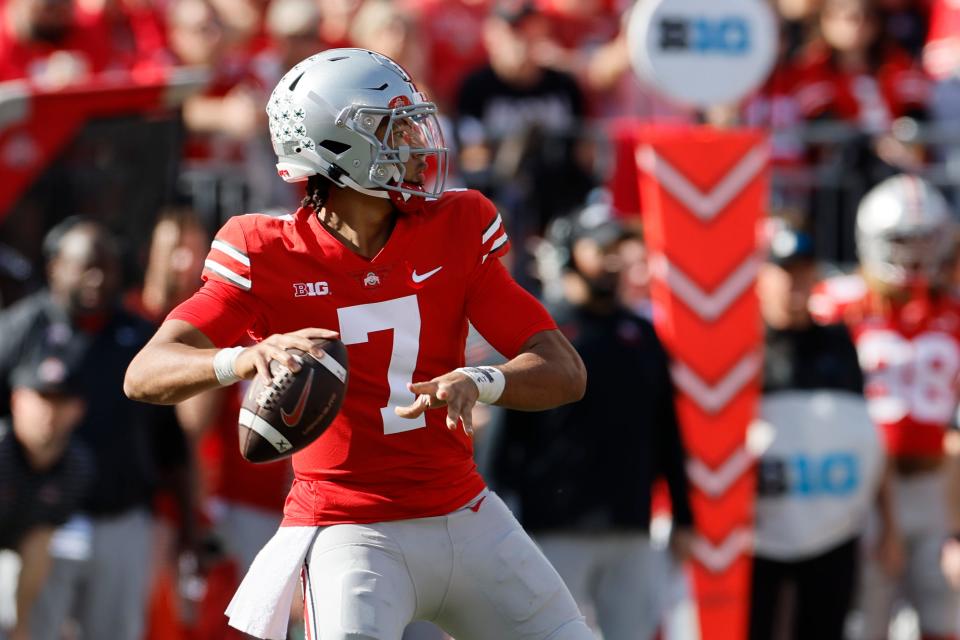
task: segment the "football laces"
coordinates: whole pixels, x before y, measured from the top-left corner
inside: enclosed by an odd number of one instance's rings
[[[258,406],[267,411],[272,411],[277,407],[280,397],[292,385],[294,378],[293,372],[287,367],[283,365],[279,365],[276,372],[272,378],[270,384],[264,387],[258,395],[256,401]],[[298,357],[295,357],[299,363],[303,361]]]

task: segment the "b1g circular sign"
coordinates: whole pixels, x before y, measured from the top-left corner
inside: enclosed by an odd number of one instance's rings
[[[735,102],[763,84],[776,58],[778,34],[774,15],[765,0],[645,0],[636,4],[628,26],[628,40],[632,66],[639,77],[669,98],[685,104],[704,107]]]

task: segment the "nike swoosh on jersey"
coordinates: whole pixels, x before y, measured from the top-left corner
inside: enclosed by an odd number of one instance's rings
[[[422,274],[418,274],[415,269],[411,276],[414,283],[421,283],[437,273],[443,268],[443,265],[432,270]]]
[[[305,382],[299,398],[292,412],[288,414],[281,406],[281,417],[283,422],[289,427],[295,427],[300,421],[304,411],[307,399],[311,390],[314,373],[312,367],[309,371],[308,377]]]

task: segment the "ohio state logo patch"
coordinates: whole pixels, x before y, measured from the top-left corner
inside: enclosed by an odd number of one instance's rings
[[[396,109],[396,108],[409,106],[413,103],[404,95],[400,95],[393,98],[388,102],[388,106],[392,109]]]

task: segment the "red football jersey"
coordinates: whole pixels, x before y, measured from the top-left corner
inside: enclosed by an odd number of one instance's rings
[[[542,306],[514,282],[498,259],[509,247],[502,221],[492,203],[476,191],[453,191],[427,204],[420,213],[400,216],[386,245],[372,260],[359,256],[337,240],[308,208],[280,218],[256,214],[231,218],[214,239],[204,272],[205,286],[168,316],[190,322],[219,346],[233,345],[247,330],[256,339],[309,327],[322,327],[339,331],[350,359],[348,388],[342,410],[328,429],[315,443],[293,456],[295,479],[285,507],[286,525],[321,525],[385,521],[445,514],[465,504],[485,487],[473,461],[471,439],[460,430],[452,431],[445,426],[446,410],[434,410],[414,420],[397,417],[394,408],[414,401],[406,383],[429,380],[463,365],[468,321],[501,353],[512,358],[533,334],[556,326]]]
[[[841,276],[821,283],[811,298],[810,307],[816,319],[826,322],[845,322],[849,327],[857,349],[866,384],[865,391],[870,415],[884,433],[888,453],[895,456],[938,456],[943,454],[943,437],[953,420],[960,394],[960,310],[954,301],[947,299],[918,299],[896,306],[873,296],[860,276]]]

